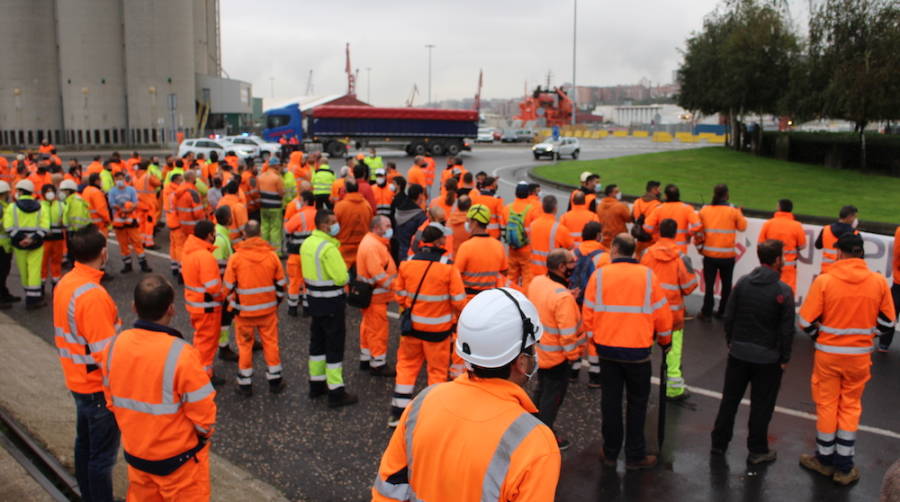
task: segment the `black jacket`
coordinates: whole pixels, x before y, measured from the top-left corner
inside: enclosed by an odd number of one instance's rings
[[[788,285],[780,281],[780,274],[771,268],[760,266],[739,280],[735,286],[728,301],[725,314],[725,323],[726,339],[730,346],[730,355],[743,361],[760,364],[787,363],[790,359],[793,336],[795,329],[795,304],[792,290]]]

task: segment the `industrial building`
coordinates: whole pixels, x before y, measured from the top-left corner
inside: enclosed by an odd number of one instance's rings
[[[0,145],[15,147],[34,145],[47,137],[52,143],[78,146],[164,144],[212,130],[232,132],[250,126],[252,117],[252,89],[249,83],[222,77],[218,0],[4,0],[4,14],[0,18],[0,82]]]

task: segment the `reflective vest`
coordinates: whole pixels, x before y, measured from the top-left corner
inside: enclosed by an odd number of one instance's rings
[[[581,356],[581,347],[586,341],[581,328],[581,315],[575,298],[566,286],[547,275],[541,275],[533,278],[528,287],[527,297],[537,309],[543,329],[543,333],[537,345],[538,362],[540,368],[552,368],[568,361],[578,361]]]
[[[459,246],[458,251],[454,258],[454,265],[460,272],[465,290],[469,298],[480,292],[485,290],[504,286],[506,282],[505,274],[509,267],[504,246],[500,241],[486,234],[473,235]]]
[[[634,200],[632,207],[632,213],[633,219],[636,223],[642,216],[646,220],[650,213],[657,207],[663,203],[659,200],[654,198],[648,201],[642,197]]]
[[[322,164],[312,177],[313,191],[313,195],[318,196],[331,195],[332,185],[335,181],[335,176],[327,164]]]
[[[171,458],[197,451],[213,432],[217,410],[214,400],[216,393],[194,347],[183,340],[180,333],[172,328],[138,320],[132,329],[126,330],[114,338],[103,354],[103,386],[108,406],[113,413],[120,430],[126,460],[132,467],[144,470],[149,466],[158,468],[173,467]]]
[[[584,204],[579,206],[575,206],[561,217],[560,223],[566,226],[570,230],[570,234],[575,244],[581,243],[583,230],[585,225],[590,222],[600,222],[599,218],[596,213],[588,210]]]
[[[266,209],[281,209],[282,203],[285,191],[285,187],[284,182],[281,176],[273,170],[267,170],[257,177],[260,199],[260,207]]]
[[[386,184],[383,187],[376,184],[371,186],[376,203],[376,214],[387,216],[389,217],[391,212],[391,206],[394,197],[394,193],[390,185]]]
[[[649,356],[649,349],[654,342],[654,332],[662,346],[670,343],[672,324],[671,310],[668,306],[666,296],[657,279],[649,268],[629,258],[621,261],[615,261],[598,269],[588,282],[585,293],[583,313],[584,317],[584,329],[596,345],[611,349],[627,349],[623,353],[624,358],[633,357],[638,360]]]
[[[372,500],[376,502],[418,500],[441,502],[472,501],[503,501],[525,499],[539,501],[554,500],[560,469],[560,453],[553,432],[532,415],[537,409],[522,387],[503,379],[472,379],[465,374],[452,381],[430,386],[421,392],[412,402],[403,416],[382,458],[372,491]]]
[[[184,285],[184,294],[186,310],[191,314],[211,313],[221,306],[222,296],[222,284],[219,271],[218,263],[212,253],[216,246],[191,234],[184,243],[181,260]]]
[[[285,205],[287,204],[296,197],[297,183],[295,175],[289,170],[283,173],[282,177],[284,189],[283,204]]]
[[[688,244],[692,236],[700,230],[701,226],[700,219],[693,207],[683,202],[667,202],[661,204],[653,210],[645,220],[644,225],[644,230],[656,239],[659,239],[659,223],[665,219],[672,219],[676,222],[677,226],[676,242],[683,253],[687,253]]]
[[[50,229],[49,211],[44,211],[40,203],[31,196],[20,196],[3,214],[3,226],[9,234],[12,247],[23,250],[33,250],[41,247]],[[31,239],[31,243],[27,247],[21,243],[26,239]]]
[[[104,271],[76,262],[73,269],[64,275],[54,289],[53,298],[53,310],[54,338],[68,389],[76,393],[90,394],[102,391],[99,356],[115,335],[120,325],[116,304],[100,283]]]
[[[824,353],[847,355],[868,355],[874,348],[873,337],[880,332],[884,334],[894,332],[895,313],[890,291],[883,276],[870,271],[863,259],[854,258],[840,260],[832,265],[827,273],[819,275],[813,282],[801,307],[798,324],[808,332],[814,324],[818,324],[818,335],[815,345],[816,349]]]
[[[49,230],[45,238],[46,241],[54,241],[63,240],[65,228],[64,221],[64,203],[57,200],[53,201],[41,201],[42,210],[46,212],[49,216]]]
[[[306,206],[297,211],[285,224],[286,241],[287,251],[288,255],[300,254],[300,248],[305,240],[310,236],[315,228],[315,217],[316,211],[315,207],[310,206]]]
[[[822,234],[822,250],[821,273],[824,274],[830,269],[837,260],[838,253],[836,247],[839,236],[835,235],[831,228],[831,225],[827,225],[823,227]],[[856,236],[860,233],[854,228],[851,232]]]
[[[765,222],[760,231],[758,241],[760,243],[770,239],[780,240],[783,244],[783,258],[785,267],[797,267],[798,251],[806,245],[806,235],[801,223],[796,222],[792,213],[779,211],[774,214],[773,218]]]
[[[228,261],[233,252],[232,244],[230,238],[230,232],[228,228],[216,223],[215,228],[215,238],[213,254],[214,258],[216,259],[220,275],[224,275],[225,270]]]
[[[394,288],[398,303],[402,309],[412,308],[410,313],[413,331],[412,336],[428,341],[435,342],[445,340],[453,331],[454,319],[466,304],[466,294],[459,271],[444,254],[444,249],[428,246],[408,260],[401,263]],[[412,302],[421,281],[422,285],[414,307]]]
[[[2,220],[3,216],[10,207],[9,203],[4,201],[0,201],[0,249],[2,249],[9,254],[11,251],[11,240],[9,235],[6,229],[2,224]]]
[[[737,232],[746,230],[747,222],[740,209],[725,204],[705,205],[699,212],[701,224],[702,255],[707,257],[714,258],[733,258],[737,255],[735,247]]]
[[[78,193],[74,193],[65,199],[64,204],[63,223],[68,231],[73,232],[92,224],[91,210],[87,202]]]
[[[344,302],[344,287],[349,279],[348,270],[339,249],[340,241],[316,228],[300,247],[301,264],[302,274],[307,290],[308,301],[311,312],[321,311],[325,314],[333,312],[336,306],[335,302]]]
[[[531,246],[531,262],[536,275],[546,274],[546,258],[552,250],[559,248],[571,249],[575,244],[569,228],[555,220],[554,214],[542,214],[534,220],[529,229],[529,238]]]
[[[230,304],[240,317],[259,317],[276,313],[277,307],[284,295],[286,280],[281,262],[271,245],[259,237],[253,237],[244,241],[229,259],[223,280],[226,292],[231,298]]]
[[[684,306],[683,297],[688,295],[698,286],[698,277],[689,270],[684,256],[673,239],[661,238],[657,243],[649,247],[641,259],[641,264],[650,268],[654,273],[659,281],[660,286],[665,292],[669,307],[673,314],[673,321],[674,329],[682,329],[684,318]]]
[[[138,195],[139,203],[139,208],[144,211],[155,211],[157,206],[157,190],[160,185],[158,179],[148,172],[145,172],[136,179],[134,185]]]
[[[373,287],[372,301],[378,303],[386,303],[392,301],[394,297],[391,288],[397,274],[397,269],[390,252],[389,240],[370,232],[364,236],[359,246],[356,263],[357,267],[357,278]]]

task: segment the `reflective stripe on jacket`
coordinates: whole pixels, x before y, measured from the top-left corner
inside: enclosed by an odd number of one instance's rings
[[[230,299],[230,305],[240,317],[259,317],[275,313],[278,305],[283,297],[286,281],[282,264],[271,245],[259,237],[253,237],[244,241],[229,259],[223,279],[226,294]]]
[[[691,238],[695,234],[700,230],[701,226],[699,217],[693,207],[683,202],[665,202],[656,207],[645,219],[644,226],[644,230],[656,239],[659,239],[659,224],[665,219],[672,219],[676,222],[677,226],[676,242],[683,253],[687,253],[687,248]]]
[[[221,306],[222,298],[222,282],[220,278],[219,266],[212,252],[216,246],[190,234],[184,244],[182,254],[182,274],[184,282],[184,294],[186,310],[192,314],[210,313]]]
[[[349,279],[348,270],[339,250],[339,241],[316,228],[300,247],[301,264],[302,274],[307,290],[308,301],[312,312],[320,311],[324,314],[331,313],[336,307],[335,302],[344,302],[344,287]]]
[[[702,244],[702,254],[707,257],[714,258],[734,258],[736,254],[736,243],[737,233],[746,230],[747,222],[740,209],[726,204],[714,204],[705,206],[700,210],[699,215],[701,223],[701,229],[699,239]]]
[[[548,214],[540,214],[529,227],[529,236],[531,247],[531,263],[535,268],[535,275],[540,275],[546,273],[546,261],[550,251],[558,248],[573,249],[575,242],[571,235],[571,230],[564,225],[555,221],[555,216]]]
[[[391,289],[397,274],[397,268],[390,254],[389,240],[370,232],[364,236],[359,246],[356,259],[357,271],[357,279],[370,284],[373,288],[372,302],[386,303],[391,301],[395,298]]]
[[[537,345],[538,361],[540,368],[552,368],[568,360],[573,362],[581,359],[582,345],[587,341],[581,330],[581,315],[575,298],[565,285],[556,281],[548,275],[535,276],[529,285],[527,295],[538,311],[544,332]]]
[[[461,244],[454,259],[454,266],[459,270],[466,293],[470,297],[484,290],[505,286],[506,281],[505,275],[509,267],[505,249],[502,243],[491,235],[482,234],[472,236]]]
[[[394,288],[399,306],[404,309],[410,308],[420,281],[422,285],[415,304],[410,314],[415,337],[428,341],[441,341],[452,333],[456,317],[465,305],[466,296],[460,273],[444,255],[444,249],[427,246],[412,258],[401,263],[397,278],[394,282]],[[423,275],[430,264],[427,277]]]

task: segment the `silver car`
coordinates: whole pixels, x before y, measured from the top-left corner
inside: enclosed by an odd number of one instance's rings
[[[571,156],[572,159],[577,159],[580,153],[580,144],[578,139],[570,137],[561,137],[555,141],[551,138],[532,147],[534,158],[536,160],[546,156],[558,160],[563,156]]]

